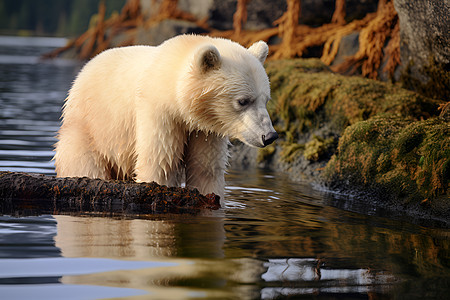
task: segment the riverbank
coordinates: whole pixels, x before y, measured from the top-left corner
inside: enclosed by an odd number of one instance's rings
[[[267,107],[281,138],[275,144],[262,149],[252,149],[238,143],[232,149],[231,166],[245,168],[257,166],[285,172],[295,181],[308,181],[339,193],[358,195],[358,200],[382,207],[396,213],[410,216],[416,222],[430,226],[450,227],[450,198],[449,194],[450,152],[450,127],[445,112],[440,113],[439,108],[445,101],[425,97],[417,93],[403,89],[396,85],[354,76],[344,76],[334,73],[317,59],[293,59],[267,62],[266,68],[272,85],[272,100]]]

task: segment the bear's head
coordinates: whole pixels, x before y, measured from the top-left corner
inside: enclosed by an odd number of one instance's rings
[[[266,106],[270,98],[270,86],[268,77],[263,66],[265,60],[268,54],[268,47],[266,43],[261,41],[254,44],[247,49],[236,43],[225,39],[210,39],[210,43],[206,43],[196,47],[192,56],[189,70],[186,79],[189,83],[183,90],[184,95],[189,97],[188,113],[186,118],[191,130],[200,130],[210,133],[236,138],[251,146],[263,147],[271,143],[279,137],[272,125]]]

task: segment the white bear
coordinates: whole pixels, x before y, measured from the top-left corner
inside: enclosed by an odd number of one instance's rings
[[[269,79],[263,67],[269,49],[265,42],[257,42],[247,49],[236,43],[226,39],[192,35],[182,35],[173,38],[156,47],[148,46],[135,46],[116,48],[104,51],[85,65],[76,78],[63,107],[62,124],[58,134],[59,141],[55,144],[55,164],[58,177],[86,177],[106,179],[133,179],[139,182],[156,182],[161,185],[180,186],[183,180],[188,188],[197,188],[202,194],[215,193],[223,199],[225,181],[224,177],[228,158],[228,137],[236,138],[251,146],[263,147],[273,142],[278,136],[272,125],[266,106],[270,98]]]

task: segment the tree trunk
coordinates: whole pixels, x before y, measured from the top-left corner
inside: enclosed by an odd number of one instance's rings
[[[67,212],[77,212],[121,214],[182,213],[190,213],[197,212],[201,209],[218,209],[220,205],[219,196],[213,194],[201,195],[196,189],[192,189],[161,186],[155,183],[139,183],[120,181],[107,181],[98,179],[82,178],[58,178],[42,175],[11,172],[0,172],[0,214],[48,214]]]

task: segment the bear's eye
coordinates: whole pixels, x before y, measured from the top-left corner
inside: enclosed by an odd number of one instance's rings
[[[249,100],[251,99],[246,98],[238,100],[239,105],[243,107],[249,105],[251,101]]]

